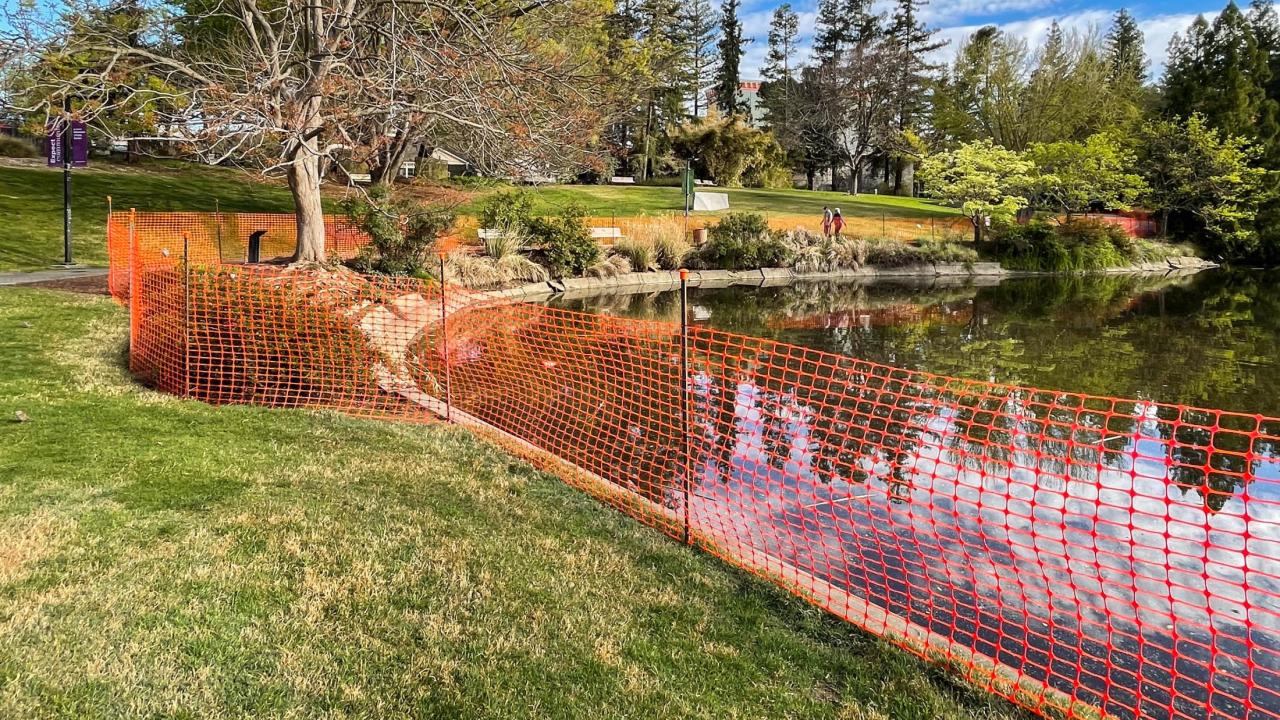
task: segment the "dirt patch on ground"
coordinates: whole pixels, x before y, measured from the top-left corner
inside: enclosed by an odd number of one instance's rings
[[[92,276],[27,283],[20,286],[96,295],[109,295],[108,281],[107,275],[101,274]]]

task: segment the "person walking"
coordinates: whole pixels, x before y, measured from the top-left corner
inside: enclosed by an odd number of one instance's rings
[[[840,208],[835,208],[831,222],[832,235],[837,239],[840,238],[842,230],[844,226],[844,222]]]
[[[822,228],[822,232],[824,239],[831,237],[831,229],[833,218],[832,212],[828,206],[824,206],[823,209]]]

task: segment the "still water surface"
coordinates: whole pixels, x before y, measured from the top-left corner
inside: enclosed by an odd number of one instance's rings
[[[715,443],[731,449],[722,459],[701,458],[693,512],[705,524],[721,519],[744,490],[773,500],[738,522],[755,543],[922,626],[953,637],[968,635],[983,653],[1120,716],[1256,718],[1280,714],[1280,607],[1280,531],[1276,510],[1280,492],[1280,463],[1270,447],[1259,446],[1242,482],[1229,483],[1214,503],[1180,486],[1161,460],[1169,440],[1141,422],[1117,450],[1132,462],[1098,461],[1081,477],[1068,476],[1065,492],[1039,477],[1040,453],[1016,448],[1005,480],[956,460],[951,418],[937,415],[898,460],[904,474],[905,503],[856,503],[866,490],[819,479],[804,413],[768,413],[766,407],[787,403],[750,382],[720,389],[734,410]],[[691,290],[690,303],[694,321],[722,330],[763,337],[926,372],[1026,386],[1280,416],[1280,369],[1275,360],[1280,327],[1280,289],[1265,273],[1220,271],[1179,278],[1117,277],[1018,279],[980,288],[965,284],[831,284]],[[560,307],[678,322],[678,294],[662,292],[556,301]],[[1030,518],[1000,511],[1020,492],[1037,499],[1045,492],[1063,505],[1036,507]],[[1109,577],[1107,563],[1048,567],[1058,555],[1126,559]],[[953,569],[944,558],[956,542],[988,552]],[[784,438],[786,464],[770,466],[761,455],[770,435]],[[951,579],[980,567],[979,583],[957,587]],[[1068,602],[1059,608],[1047,587],[1069,588]],[[716,389],[695,387],[698,402],[712,403]],[[1048,537],[1057,549],[1044,554],[1034,550]],[[1017,588],[1018,599],[1000,597],[1001,587]],[[1136,592],[1118,595],[1112,589],[1135,583]],[[1158,529],[1141,527],[1151,519],[1164,521]],[[801,505],[789,498],[822,499]],[[1112,536],[1105,527],[1130,530]]]
[[[1211,271],[1180,278],[1096,276],[1092,277],[1012,279],[990,286],[884,283],[869,284],[809,284],[767,288],[690,289],[693,320],[726,331],[774,339],[910,369],[1025,386],[1280,416],[1280,285],[1275,274],[1255,271]],[[678,322],[678,295],[674,291],[556,301],[560,307]]]

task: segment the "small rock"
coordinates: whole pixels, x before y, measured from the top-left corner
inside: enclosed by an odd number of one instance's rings
[[[14,413],[14,420],[19,423],[24,423],[30,420],[29,416],[24,412],[19,410]]]

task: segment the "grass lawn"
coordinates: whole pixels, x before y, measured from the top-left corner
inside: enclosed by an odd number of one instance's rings
[[[149,162],[137,167],[96,160],[91,167],[73,172],[73,245],[76,262],[91,265],[106,265],[105,240],[106,195],[113,196],[115,209],[213,211],[216,199],[225,212],[291,212],[292,199],[284,184],[259,182],[252,174],[238,170],[182,163]],[[0,271],[44,269],[62,260],[62,172],[33,164],[29,166],[0,165]],[[711,189],[729,193],[731,209],[820,216],[823,204],[841,208],[847,216],[922,218],[955,214],[956,210],[909,198],[793,190]],[[553,186],[534,189],[537,213],[555,213],[572,201],[582,204],[590,215],[603,217],[658,214],[683,211],[681,191],[676,187],[622,186]],[[491,192],[427,191],[423,196],[453,203],[460,213],[474,213],[485,195]],[[334,187],[329,200],[331,212],[343,189]]]
[[[213,210],[216,198],[224,211],[261,212],[291,212],[292,200],[286,186],[254,182],[248,174],[237,170],[194,165],[151,163],[138,167],[96,161],[90,168],[73,170],[73,246],[76,262],[92,265],[106,265],[105,238],[106,196],[112,195],[116,209],[125,210],[133,206],[140,210]],[[62,261],[63,224],[62,172],[56,168],[0,166],[0,271],[38,269]]]
[[[852,196],[846,193],[784,189],[707,188],[707,192],[723,192],[729,195],[730,209],[768,213],[821,215],[823,206],[839,207],[846,216],[879,216],[884,213],[891,217],[927,218],[958,214],[957,210],[919,199],[889,196],[865,195]],[[683,195],[679,187],[590,185],[582,186],[559,185],[536,189],[535,212],[552,213],[573,201],[584,206],[589,215],[600,216],[648,215],[683,211]],[[477,209],[480,201],[475,201],[461,208],[466,211]]]
[[[456,427],[353,420],[336,414],[208,406],[136,387],[122,367],[127,313],[106,299],[31,289],[0,290],[0,717],[403,717],[1008,718],[1024,716],[1002,702],[953,684],[932,669],[766,584],[650,531]]]

